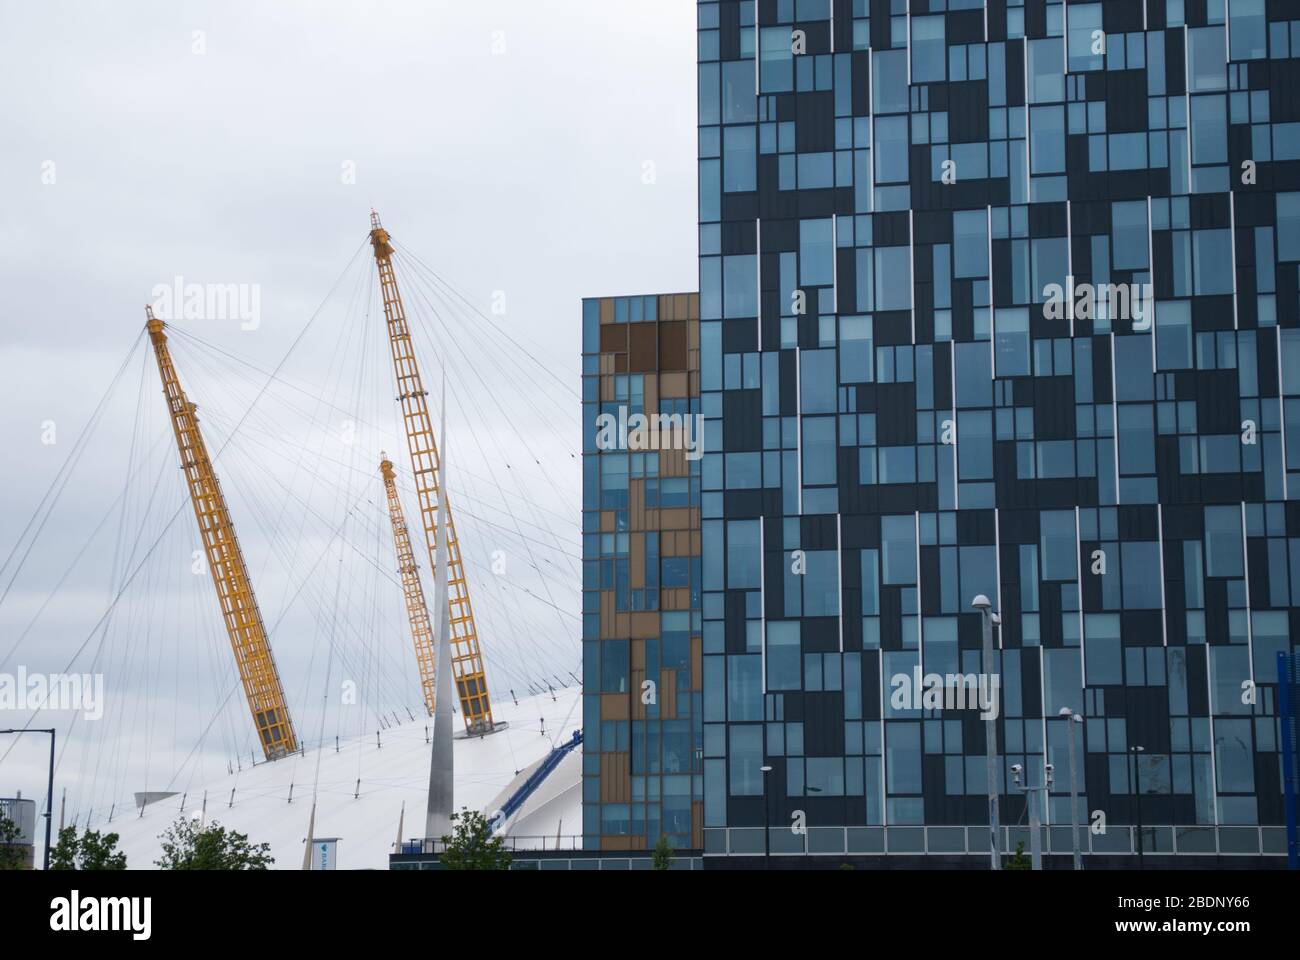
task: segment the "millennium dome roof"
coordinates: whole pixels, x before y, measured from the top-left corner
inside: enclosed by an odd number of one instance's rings
[[[313,836],[338,838],[336,853],[338,869],[388,869],[388,855],[395,851],[401,819],[403,842],[422,837],[428,784],[430,752],[424,717],[364,736],[343,737],[297,755],[243,769],[184,794],[175,794],[147,803],[142,810],[130,801],[119,803],[111,825],[97,816],[90,828],[117,833],[130,869],[151,869],[161,853],[160,835],[180,816],[201,816],[248,835],[250,842],[270,844],[275,869],[301,869],[314,789],[317,803]],[[462,738],[455,740],[455,808],[469,807],[493,816],[555,748],[569,741],[581,725],[581,690],[571,688],[525,698],[493,702],[494,716],[509,726],[486,738]],[[502,830],[518,848],[573,846],[581,832],[581,748],[570,751],[514,814],[504,821]]]

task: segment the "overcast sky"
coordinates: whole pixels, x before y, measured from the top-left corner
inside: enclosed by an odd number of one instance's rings
[[[475,595],[490,682],[495,689],[578,668],[580,298],[584,296],[696,290],[694,3],[689,0],[474,0],[470,2],[0,2],[0,415],[0,563],[0,673],[99,669],[105,674],[106,718],[72,724],[71,713],[42,714],[32,723],[71,735],[57,774],[70,806],[128,801],[132,790],[200,785],[250,742],[251,722],[238,692],[210,582],[189,570],[194,536],[151,353],[136,341],[155,287],[172,283],[239,284],[258,295],[259,318],[176,319],[176,366],[199,412],[226,488],[302,738],[366,729],[371,713],[419,700],[374,463],[381,448],[407,468],[395,423],[381,312],[369,302],[368,210],[375,206],[397,242],[457,290],[415,332],[434,404],[447,364],[453,504]],[[29,735],[16,747],[0,736],[0,794],[44,798],[45,743]],[[19,538],[125,358],[126,367],[39,537]],[[343,677],[361,676],[369,706],[319,709]],[[325,306],[268,390],[264,376],[280,362],[323,300]],[[103,629],[95,631],[127,571],[141,569]],[[340,523],[374,549],[349,551],[329,538]],[[0,712],[0,727],[28,723],[28,711]],[[417,277],[402,287],[414,314]],[[488,583],[494,559],[505,575]]]

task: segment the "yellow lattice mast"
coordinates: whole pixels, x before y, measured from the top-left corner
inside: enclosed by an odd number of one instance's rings
[[[438,532],[439,456],[428,409],[427,397],[416,360],[404,308],[396,282],[392,259],[393,249],[388,232],[381,226],[378,215],[372,211],[370,233],[379,275],[399,400],[401,407],[426,543],[435,577],[443,573],[436,569],[435,550]],[[449,501],[446,522],[450,617],[453,678],[467,729],[475,734],[493,730],[493,720],[473,613]],[[422,674],[422,685],[430,681]]]
[[[433,632],[403,510],[396,486],[392,462],[384,455],[380,465],[386,494],[398,565],[420,677],[423,698],[430,716],[434,715],[436,683],[436,654]]]
[[[146,307],[147,328],[155,353],[187,486],[239,673],[266,759],[271,760],[297,751],[297,741],[258,605],[223,493],[201,434],[195,404],[190,402],[180,384],[167,344],[163,322],[155,318],[151,307]]]

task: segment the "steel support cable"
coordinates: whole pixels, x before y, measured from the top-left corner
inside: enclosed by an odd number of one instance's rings
[[[481,385],[485,388],[496,404],[498,409],[509,422],[509,418],[492,391],[486,387],[486,381],[462,348],[461,353],[465,356],[471,372],[477,377]],[[507,471],[511,476],[514,484],[520,496],[523,497],[523,491],[519,487],[520,480],[516,472],[512,470],[508,459],[497,443],[498,452],[506,463]],[[537,465],[541,467],[541,462],[536,456],[526,442],[519,433],[518,429],[514,427],[516,436],[524,449]],[[494,478],[499,494],[504,502],[507,502],[507,512],[514,523],[518,526],[518,519],[514,514],[513,510],[509,508],[504,492],[501,488],[499,478]],[[444,330],[448,329],[436,308],[425,297],[426,306],[442,326]],[[525,543],[525,552],[531,565],[540,575],[541,572],[529,546]],[[550,591],[550,585],[544,580],[544,586],[553,603],[554,597]],[[437,338],[432,336],[432,331],[425,329],[432,341],[437,342]],[[556,493],[560,493],[554,482],[547,477]],[[480,455],[487,462],[486,455],[479,444]],[[577,570],[570,566],[570,574],[577,577]],[[417,296],[423,297],[423,293],[417,285],[416,290]],[[456,403],[463,408],[463,404],[458,394]],[[459,345],[455,337],[451,336],[452,342],[457,344],[459,350]],[[547,528],[547,532],[555,539],[555,534]],[[494,433],[491,440],[496,444],[496,438]],[[423,317],[416,317],[422,323],[424,323]],[[478,445],[477,435],[474,442]],[[543,475],[547,475],[544,466]]]
[[[335,540],[339,541],[342,546],[346,546],[353,554],[373,567],[379,569],[378,560],[370,557],[344,533],[348,520],[355,514],[359,505],[364,502],[370,502],[370,493],[363,489],[357,498],[357,504],[350,508],[348,514],[333,532],[331,539],[313,567],[313,572],[326,555],[330,555]],[[323,594],[316,599],[316,606],[312,612],[323,631],[332,620],[327,621],[323,612],[327,605],[328,597]],[[304,578],[299,587],[299,592],[303,592],[312,581],[310,576]],[[387,676],[387,664],[382,664],[384,671],[381,681],[391,685],[392,681]],[[393,698],[394,703],[405,705],[406,700],[399,695]],[[352,630],[359,638],[365,636],[354,626]],[[388,622],[387,629],[395,631],[396,627]],[[346,660],[346,652],[341,650],[339,655]],[[258,505],[259,515],[264,508]],[[287,606],[282,616],[288,612]],[[280,547],[281,552],[288,548]]]
[[[516,340],[496,321],[484,314],[450,283],[438,275],[436,271],[408,247],[404,246],[396,255],[411,258],[432,277],[448,289],[488,323],[498,327],[502,335],[516,345],[524,355],[555,380],[557,384],[576,399],[580,399],[580,395],[568,384],[555,375],[549,367],[534,356],[520,343]]]
[[[191,334],[185,334],[184,338],[194,342],[203,344],[210,349],[229,357],[233,357],[234,355],[210,344]],[[330,362],[329,371],[333,370],[340,353],[343,349],[345,340],[335,338],[334,352]],[[277,375],[270,376],[276,382],[289,382]],[[358,287],[365,273],[358,271]],[[242,376],[242,371],[234,370],[236,376]],[[301,528],[299,538],[294,541],[295,545],[301,541]],[[356,290],[354,289],[352,297],[356,298]],[[213,396],[217,395],[214,390]],[[259,415],[263,411],[258,411]],[[313,416],[313,426],[315,421]]]
[[[424,290],[417,281],[413,289],[416,296],[421,300],[464,358],[469,370],[476,378],[507,422],[511,424],[517,441],[536,466],[540,468],[543,477],[557,495],[564,499],[567,495],[556,483],[540,459],[520,432],[513,419],[502,406],[495,392],[487,384],[486,380],[438,310],[429,299]],[[519,485],[520,481],[518,473],[500,448],[493,434],[493,441],[512,478],[520,499],[528,499]],[[417,320],[426,327],[426,332],[432,342],[439,342],[425,318],[417,314]],[[493,480],[504,501],[504,492],[500,487],[499,477],[494,471]],[[456,403],[463,407],[463,401],[458,394]],[[480,453],[486,465],[487,459],[480,446]],[[547,528],[547,532],[558,540],[554,532]],[[459,365],[456,366],[456,376],[460,375]],[[577,570],[570,570],[575,576]]]
[[[516,364],[520,383],[513,377],[508,381],[511,386],[524,386],[532,389],[520,389],[520,395],[526,397],[529,411],[545,421],[556,438],[555,446],[574,460],[575,449],[566,434],[556,429],[555,422],[580,422],[574,415],[579,396],[567,388],[563,398],[559,398],[530,376],[528,372]],[[459,325],[465,325],[470,333],[478,333],[481,329],[468,322],[458,307],[424,271],[419,261],[399,253],[397,257],[405,273],[425,301],[436,314],[457,347],[468,359],[468,352],[449,324],[453,320]],[[509,349],[499,349],[490,352],[490,363],[506,372],[503,364],[516,360]],[[553,410],[548,413],[543,407],[553,404]],[[480,342],[475,338],[470,341],[476,345]],[[433,307],[435,300],[442,309]]]
[[[419,276],[415,274],[415,280],[411,288],[417,297],[422,300],[429,313],[437,322],[451,343],[464,359],[465,364],[506,421],[511,424],[516,436],[525,452],[541,470],[543,475],[559,495],[564,495],[549,475],[545,466],[514,425],[515,420],[503,407],[497,394],[490,386],[472,357],[465,348],[437,307],[430,298],[428,289],[421,284]],[[574,459],[571,444],[551,425],[552,432],[560,438],[556,445]],[[442,342],[434,335],[431,325],[423,316],[418,316],[419,321],[424,325],[431,342],[437,344]],[[533,409],[532,398],[524,397],[531,404],[524,409]],[[572,421],[576,424],[582,423],[579,416]]]
[[[310,611],[322,632],[336,630],[338,611],[330,606],[331,595],[321,588]],[[346,526],[356,510],[356,504],[346,513],[313,569],[318,566],[321,559],[332,551],[335,539],[358,557],[370,564],[375,565],[377,561],[367,556],[346,534]],[[249,500],[259,526],[267,526],[265,516],[267,509],[261,500]],[[273,549],[283,555],[290,549],[282,535],[278,535],[269,541]],[[354,625],[350,625],[351,632],[364,642],[364,633]],[[299,593],[307,589],[311,579],[306,576],[299,586]],[[265,487],[262,480],[249,481],[250,487],[256,484],[258,489]],[[363,490],[357,502],[368,500],[369,493]],[[405,700],[400,695],[393,697],[393,702],[405,704]],[[344,667],[348,666],[346,653],[340,649],[339,654],[344,660]],[[292,491],[277,478],[275,482],[288,491]],[[306,511],[314,513],[314,508],[304,502]],[[385,672],[383,682],[392,683]],[[269,501],[272,497],[268,494],[263,498]],[[280,616],[287,615],[287,606]],[[340,553],[340,563],[344,554]],[[326,523],[328,518],[321,517]]]
[[[343,313],[345,321],[352,317],[362,289],[369,290],[373,267],[369,267],[357,271],[357,278],[350,300]],[[329,373],[333,373],[337,363],[340,379],[344,368],[344,360],[347,354],[339,352],[346,341],[345,337],[334,337],[335,348],[330,360]],[[294,550],[290,560],[291,564],[296,562],[302,541],[302,533],[306,525],[305,515],[299,523],[299,535],[294,541]],[[323,422],[326,415],[321,409],[323,396],[318,400],[310,418],[311,429],[316,429],[318,412]],[[301,467],[302,457],[306,452],[304,448],[300,453],[298,461],[295,465],[295,471]],[[324,435],[322,430],[322,448],[324,441]]]
[[[269,454],[281,455],[280,447],[292,447],[306,451],[305,446],[294,441],[273,435],[270,430],[265,430],[260,441],[255,425],[246,424],[241,434],[248,442],[258,446]],[[523,534],[517,534],[521,540],[527,540],[545,550],[561,554],[570,559],[581,561],[580,555],[563,550],[564,541],[553,543]],[[455,497],[459,502],[470,501],[504,513],[505,509],[497,503],[467,493],[464,488],[456,488]],[[374,472],[322,455],[316,458],[322,462],[340,465],[359,475],[368,477]],[[461,510],[461,514],[481,523],[508,531],[508,527],[469,511]],[[550,534],[551,529],[543,524],[529,522],[526,518],[518,522]],[[224,416],[209,410],[206,417],[219,424],[224,421]],[[415,496],[410,487],[399,480],[398,485],[408,496]],[[320,473],[311,473],[313,480],[319,480],[325,476]],[[449,497],[454,494],[449,487]]]
[[[267,452],[279,456],[283,454],[277,447],[290,447],[306,451],[306,446],[289,438],[275,435],[269,428],[263,431],[261,440],[257,439],[257,431],[246,424],[241,434],[250,442],[258,445]],[[449,495],[461,502],[466,501],[482,505],[490,509],[505,513],[507,509],[496,501],[490,501],[467,492],[467,488],[449,488]],[[545,549],[560,553],[572,559],[581,560],[580,556],[563,550],[561,545],[567,542],[576,547],[578,543],[557,538],[555,543],[525,536],[520,539],[527,539]],[[315,458],[321,462],[343,467],[359,475],[369,477],[375,472],[322,454]],[[524,519],[519,519],[520,524],[554,535],[550,527],[543,523],[537,523]],[[414,496],[412,489],[402,481],[398,481],[399,488],[410,496]],[[466,515],[497,526],[501,525],[462,510]],[[320,479],[323,474],[314,474],[314,479]]]
[[[120,503],[119,521],[109,580],[110,597],[123,569],[129,564],[143,539],[144,526],[154,499],[143,495],[137,482],[166,438],[160,435],[153,443],[146,458],[133,468],[130,458],[121,491],[92,534],[47,598],[46,604],[55,596],[97,532],[112,515],[114,508]],[[132,459],[137,445],[137,437],[143,433],[142,422],[148,415],[142,401],[147,355],[142,354],[142,368],[132,438]],[[104,624],[89,669],[94,674],[104,652],[114,620],[110,617]],[[95,751],[96,762],[95,783],[104,753],[102,746],[107,737],[109,724],[98,726],[101,748]],[[149,490],[158,489],[164,475],[167,460],[161,456]],[[128,553],[124,538],[128,527],[136,530]],[[71,743],[71,735],[79,717],[75,714],[65,745]],[[83,748],[80,778],[85,773],[85,752]],[[28,628],[34,626],[44,608],[44,604]]]
[[[256,443],[258,441],[254,437],[253,433],[246,428],[243,435],[252,442]],[[536,594],[531,591],[525,591],[528,595],[539,599]],[[345,467],[351,466],[341,461],[333,461]],[[320,479],[319,475],[313,474],[313,480]],[[366,476],[370,476],[371,471],[364,471]],[[272,448],[268,448],[273,453],[279,452]],[[548,544],[546,549],[553,549]],[[544,571],[540,571],[544,576]],[[354,470],[359,468],[352,467]]]
[[[6,665],[30,632],[35,626],[46,609],[58,594],[62,587],[110,519],[115,515],[123,496],[119,494],[104,512],[73,558],[64,569],[54,587],[46,595],[40,606],[15,640],[4,657],[0,659],[0,665]],[[170,438],[161,436],[154,441],[154,451]],[[144,463],[138,468],[144,470]]]
[[[302,514],[302,520],[299,526],[299,536],[289,541],[281,529],[281,521],[287,517],[284,507],[291,497],[297,499],[311,510],[311,506],[305,501],[290,487],[277,477],[273,477],[275,481],[284,491],[284,496],[281,507],[277,509],[273,508],[269,510],[262,508],[262,513],[258,516],[259,523],[265,533],[269,534],[268,538],[274,548],[277,540],[285,540],[291,547],[287,561],[288,567],[292,569],[296,562],[302,539],[302,535],[305,530],[307,518],[307,514]],[[252,438],[257,422],[257,416],[266,416],[266,411],[258,411],[245,426],[245,430],[241,435],[244,439],[256,441]],[[294,474],[301,474],[303,469],[301,453],[294,466]],[[215,417],[209,416],[219,426],[224,418],[218,407]],[[266,471],[249,471],[250,477],[260,480]],[[321,478],[319,473],[311,470],[311,476],[313,480],[312,489],[314,490],[317,481]],[[269,524],[265,518],[267,513],[276,518],[275,522]],[[322,629],[333,629],[333,621],[331,618],[328,628],[325,623],[321,623]],[[304,682],[309,685],[312,672],[311,666]],[[275,497],[268,495],[267,503],[271,502]],[[269,554],[264,563],[270,563]],[[319,609],[316,613],[319,621],[320,616]],[[304,692],[303,697],[308,699],[308,694]],[[244,486],[254,481],[245,481]],[[340,341],[340,348],[346,341]],[[356,551],[355,544],[350,546]],[[201,365],[206,369],[206,362]],[[344,368],[340,367],[340,375]],[[194,358],[188,358],[192,363]],[[314,653],[312,665],[314,668]],[[299,449],[306,449],[300,445]],[[333,600],[337,603],[337,596]],[[326,597],[327,602],[330,597]]]
[[[134,580],[152,552],[170,527],[181,514],[184,509],[183,503],[168,521],[163,532],[154,542],[145,556],[127,578],[122,588],[115,597],[74,653],[72,658],[62,672],[68,672],[106,618],[111,614],[124,592]],[[366,239],[357,248],[347,266],[316,310],[308,319],[303,328],[295,338],[277,366],[276,371],[282,368],[301,342],[307,331],[311,328],[312,324],[332,295],[335,288],[342,278],[352,266],[368,239]],[[21,729],[27,730],[48,701],[48,690],[47,695],[41,704],[35,708]],[[270,381],[269,380],[252,402],[254,406],[264,393]],[[14,740],[0,758],[0,762],[7,758],[13,748]],[[225,446],[212,456],[214,461],[219,458]],[[143,336],[143,329],[137,339],[137,343]]]
[[[258,396],[260,398],[268,389],[271,383],[277,381],[288,382],[279,376],[279,371],[282,370],[288,357],[285,357],[262,386],[262,389]],[[275,515],[278,518],[276,523],[270,524],[263,522],[263,529],[269,531],[271,543],[274,543],[276,539],[281,533],[279,525],[279,519],[283,519],[283,511],[277,511]],[[337,289],[342,282],[344,277],[348,275],[351,270],[352,266],[364,245],[359,246],[347,268],[335,283],[334,287],[331,291],[330,297],[332,297],[333,289]],[[245,414],[245,420],[240,422],[246,422],[250,417],[255,420],[256,416],[262,413],[254,409],[255,408],[251,406]],[[301,541],[301,537],[292,541],[293,545],[294,553],[290,560],[291,567],[296,559],[296,551]],[[295,342],[295,345],[302,341],[303,337],[307,331],[305,327]],[[232,431],[229,439],[233,439],[235,433],[239,430],[240,424],[236,424],[236,426]],[[313,317],[313,321],[319,315],[324,306],[324,301]],[[335,349],[336,358],[341,345],[336,342]],[[265,564],[262,572],[266,573]],[[269,563],[269,558],[264,563]],[[329,298],[328,296],[325,302],[328,302]],[[330,365],[333,366],[333,360]],[[223,449],[226,447],[223,443]]]
[[[487,625],[494,631],[503,632],[498,630],[498,623],[494,616],[495,610],[489,605],[481,612],[485,614],[482,618]],[[463,554],[461,558],[467,567],[472,567],[474,571],[485,571],[488,569],[479,562],[467,555]],[[489,576],[485,575],[480,579],[475,581],[481,586],[485,583],[491,583],[500,597],[500,585],[498,576]],[[498,653],[504,657],[510,650],[510,648],[498,648]],[[512,602],[515,602],[516,610],[519,609],[516,598],[511,597]],[[525,648],[528,649],[536,656],[536,652],[529,648]],[[520,610],[520,617],[523,617],[523,611]]]
[[[424,321],[422,317],[419,316],[418,312],[413,312],[417,320],[425,329],[425,334],[430,337],[430,342],[437,343],[437,338],[433,336],[432,332]],[[489,462],[478,439],[477,431],[468,431],[485,463]],[[465,409],[460,397],[461,395],[459,391],[452,391],[452,395],[455,399],[455,401],[461,410],[462,416],[466,418],[466,422],[468,422],[468,410]],[[536,563],[530,547],[525,542],[525,552],[528,557],[530,563],[536,568]],[[457,365],[453,365],[452,370],[452,375],[458,379],[462,379],[462,375]],[[470,369],[479,380],[481,384],[485,384],[481,375],[475,370],[471,361],[469,361]],[[505,496],[504,490],[500,489],[500,482],[498,478],[496,482],[498,490],[503,502],[509,503]],[[518,529],[518,522],[513,510],[508,508],[507,511],[512,521]],[[507,466],[507,471],[509,471],[509,459],[505,457],[504,452],[500,450],[498,445],[498,452]],[[496,403],[498,409],[506,418],[509,423],[509,417],[501,407],[498,400]],[[436,311],[432,311],[432,306],[426,299],[425,303],[437,317]],[[531,457],[532,454],[526,443],[523,443],[524,448],[528,451]],[[423,296],[417,285],[416,290],[417,296]],[[488,390],[489,395],[492,395],[492,391]],[[546,587],[549,595],[549,586]],[[455,343],[455,337],[451,338]],[[495,395],[492,400],[496,401]],[[517,431],[515,436],[519,437]],[[492,439],[495,441],[495,434]]]
[[[245,359],[190,334],[184,332],[183,337],[238,363],[244,363],[256,372],[264,373],[265,371]],[[528,498],[520,498],[521,502],[536,511],[549,514],[560,520],[569,520],[566,515]],[[384,428],[377,425],[376,420],[371,418],[357,418],[358,425],[366,427],[382,433]],[[458,473],[471,478],[491,483],[491,479],[475,472],[458,467]],[[285,381],[278,381],[298,392],[314,397],[319,396],[306,389]],[[345,409],[322,399],[320,404],[340,413],[347,413]],[[304,445],[295,443],[287,438],[276,436],[275,440],[306,450]],[[286,401],[281,401],[294,412],[306,415],[304,410]],[[463,491],[456,495],[458,500],[473,499]],[[553,531],[538,524],[530,524],[546,530],[554,535]],[[343,461],[333,461],[341,465]],[[409,492],[410,487],[402,487]]]
[[[354,258],[351,259],[356,259],[356,254],[354,254]],[[183,504],[182,502],[181,510],[183,510]],[[358,251],[356,252],[360,252],[360,246]],[[282,367],[283,361],[283,360],[282,360],[281,365]],[[344,271],[344,274],[346,274],[346,271]],[[320,308],[318,308],[317,313],[319,309],[320,311]],[[287,354],[286,356],[285,360],[286,358],[287,360]],[[324,306],[324,304],[321,305]],[[299,335],[302,336],[302,334]],[[300,341],[300,336],[299,339]]]
[[[496,618],[492,616],[494,609],[489,605],[485,610],[486,616],[483,618],[485,623],[491,627],[494,631],[498,630]],[[522,645],[518,650],[511,651],[507,648],[503,648],[499,651],[504,658],[509,652],[519,656],[525,650],[535,657],[537,656],[537,651]],[[491,581],[496,589],[498,597],[501,595],[501,586],[495,582],[500,578],[484,576],[482,580],[477,582],[482,583]],[[467,565],[472,567],[477,571],[485,569],[478,562],[470,559],[463,556],[462,558]],[[517,671],[510,670],[510,672],[513,676]],[[538,665],[544,667],[539,660]],[[518,609],[517,599],[516,602],[516,609]],[[378,529],[378,521],[376,521],[377,525],[376,529]],[[520,614],[522,617],[522,610]]]
[[[59,499],[87,446],[109,399],[115,391],[122,375],[129,365],[130,358],[143,340],[143,328],[138,334],[110,382],[109,386],[101,397],[70,451],[5,560],[0,566],[0,577],[6,571],[30,531],[32,535],[8,582],[0,594],[0,606],[2,606],[43,528]],[[43,508],[46,512],[33,533],[32,528]]]

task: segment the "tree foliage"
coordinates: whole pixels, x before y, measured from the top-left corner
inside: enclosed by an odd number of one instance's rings
[[[505,848],[504,838],[493,835],[490,823],[481,813],[464,808],[460,813],[451,815],[453,833],[440,838],[445,847],[439,859],[446,869],[457,870],[508,870],[511,862],[511,855]]]
[[[167,870],[266,870],[274,862],[268,843],[250,844],[247,835],[227,829],[214,820],[204,828],[197,819],[180,818],[161,836],[163,853],[162,858],[154,862],[159,868]]]
[[[1014,856],[1003,858],[1003,870],[1029,870],[1033,867],[1030,858],[1024,853],[1024,841],[1018,841]]]
[[[661,835],[653,849],[652,858],[652,866],[654,870],[666,870],[670,869],[673,858],[674,851],[666,835]]]
[[[26,864],[24,847],[19,844],[21,833],[19,825],[0,810],[0,870],[13,870],[24,869]]]
[[[50,870],[125,870],[127,865],[125,854],[115,850],[119,836],[116,832],[103,834],[87,829],[79,838],[74,825],[60,830],[57,843],[51,853]]]

